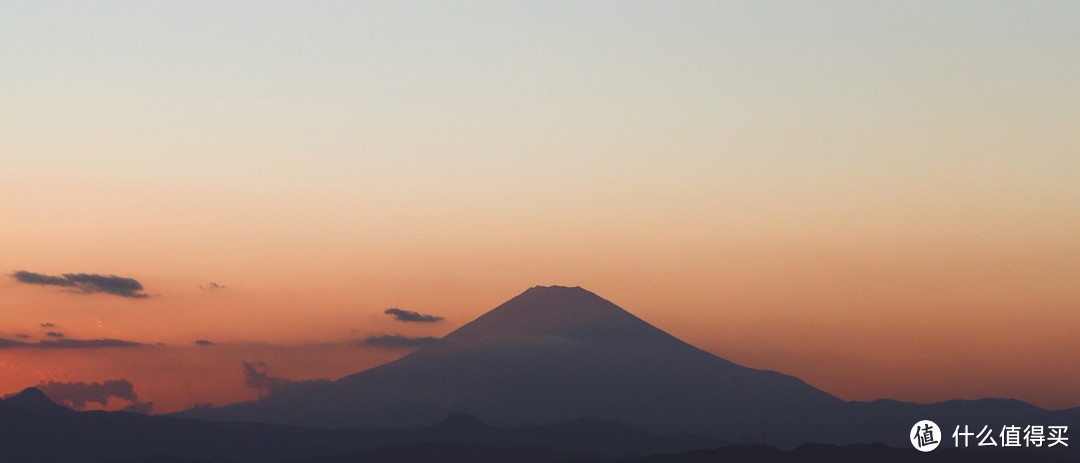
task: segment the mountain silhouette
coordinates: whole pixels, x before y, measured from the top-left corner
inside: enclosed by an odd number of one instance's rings
[[[658,432],[695,431],[720,436],[798,435],[799,430],[809,428],[818,417],[842,405],[843,401],[794,377],[740,366],[683,342],[591,292],[578,287],[535,287],[531,288],[432,344],[393,362],[328,383],[302,385],[256,402],[237,404],[188,416],[229,420],[247,420],[320,427],[377,426],[413,426],[431,423],[459,411],[497,425],[514,426],[559,422],[586,417],[600,418]]]
[[[527,290],[439,340],[393,362],[330,382],[302,383],[257,401],[186,412],[180,416],[217,420],[242,420],[326,428],[361,426],[422,426],[462,412],[496,426],[524,426],[596,418],[658,433],[703,433],[729,441],[762,442],[788,449],[807,442],[842,444],[881,442],[907,448],[910,426],[923,419],[935,420],[949,436],[954,426],[1059,425],[1080,426],[1080,408],[1051,412],[1013,399],[956,400],[926,405],[886,400],[847,403],[794,377],[775,372],[744,367],[687,344],[591,292],[578,287],[535,287]]]
[[[720,445],[721,441],[702,435],[681,435],[663,436],[600,420],[580,420],[564,423],[516,428],[495,427],[469,415],[455,414],[431,426],[411,428],[357,428],[328,430],[245,422],[215,422],[122,412],[72,410],[53,403],[38,390],[33,388],[0,401],[0,463],[84,463],[110,461],[139,462],[189,462],[272,463],[305,459],[326,455],[342,455],[367,461],[379,458],[426,458],[432,446],[445,448],[448,455],[464,455],[465,461],[553,461],[587,456],[603,460],[676,452]]]
[[[44,415],[60,415],[74,412],[73,410],[58,404],[49,399],[41,390],[35,387],[30,387],[15,395],[0,400],[0,413],[7,415],[17,414]]]
[[[734,442],[769,443],[759,449],[783,461],[911,461],[910,426],[926,418],[939,424],[946,448],[954,426],[968,425],[976,432],[985,424],[1000,432],[1003,425],[1069,426],[1070,431],[1080,428],[1080,408],[1053,412],[1010,399],[955,400],[925,405],[893,401],[845,402],[787,375],[739,366],[676,339],[596,295],[580,288],[534,287],[432,344],[396,361],[331,382],[303,383],[258,401],[180,414],[215,419],[211,421],[104,411],[79,412],[57,405],[34,387],[0,401],[0,462],[198,461],[203,462],[364,461],[551,461],[569,458],[596,461],[644,457],[644,461],[714,461],[747,450],[741,447],[667,455]],[[879,442],[907,451],[901,455],[880,447],[798,447],[807,442],[842,444]],[[1055,457],[1075,458],[1074,447],[1046,447],[1029,450]],[[990,461],[1004,461],[1016,454],[994,453]]]
[[[1076,463],[1075,459],[1023,450],[1007,450],[945,449],[931,453],[923,453],[911,448],[896,448],[878,444],[867,444],[843,446],[815,444],[805,444],[786,452],[775,447],[760,445],[732,445],[711,449],[702,449],[683,453],[653,455],[638,459],[622,459],[618,463],[704,463],[727,462],[781,463],[958,463]],[[499,448],[453,445],[424,444],[410,447],[385,447],[349,455],[322,457],[303,460],[294,463],[457,463],[463,462],[476,463],[490,462],[509,463],[600,463],[608,460],[587,456],[570,457],[566,452],[527,448]],[[139,463],[173,463],[152,461]]]
[[[598,456],[557,449],[501,446],[495,447],[469,445],[424,443],[412,446],[389,446],[355,453],[350,455],[318,457],[289,463],[560,463],[577,462],[598,463],[606,461]]]
[[[632,343],[644,346],[669,347],[676,345],[685,345],[681,341],[595,294],[579,287],[547,287],[537,286],[530,289],[447,335],[444,340],[448,342],[467,343],[487,342],[508,338],[554,338],[592,343]]]

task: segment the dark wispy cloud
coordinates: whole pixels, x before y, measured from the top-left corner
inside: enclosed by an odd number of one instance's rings
[[[227,286],[220,284],[216,282],[210,282],[204,285],[199,285],[200,290],[209,291],[225,289]]]
[[[210,346],[215,345],[215,343],[209,340],[203,339],[199,339],[193,342],[196,343],[194,344],[201,346]]]
[[[81,340],[73,339],[65,339],[53,341],[41,341],[33,345],[38,348],[51,349],[69,349],[92,348],[121,348],[140,347],[144,345],[137,342],[113,339],[109,338],[104,338],[100,339]]]
[[[245,361],[241,361],[243,373],[246,385],[256,390],[261,398],[281,391],[291,386],[293,381],[269,375],[267,371],[267,364],[261,361],[249,362]]]
[[[414,311],[410,311],[397,308],[390,308],[384,311],[385,314],[392,315],[397,321],[406,322],[411,322],[430,323],[442,321],[444,317],[428,314],[422,314]]]
[[[17,271],[14,275],[15,279],[21,283],[41,285],[63,286],[66,287],[74,286],[74,283],[64,277],[51,276],[27,271]]]
[[[29,349],[81,349],[104,348],[124,348],[141,347],[145,345],[137,342],[120,340],[108,338],[83,340],[73,339],[44,340],[36,342],[27,342],[8,339],[0,338],[0,349],[24,348]]]
[[[39,324],[41,328],[49,328],[56,327],[56,325],[54,323],[50,322],[43,322]]]
[[[84,294],[103,293],[130,298],[145,298],[149,296],[143,292],[143,286],[136,279],[111,275],[77,273],[65,274],[61,276],[46,275],[23,270],[17,272],[12,276],[19,282],[27,284],[67,287]]]
[[[440,339],[432,337],[410,337],[398,334],[386,334],[377,336],[370,336],[361,341],[363,345],[392,349],[410,349],[417,348],[437,343]]]
[[[49,331],[44,334],[48,337],[59,338],[63,338],[64,334],[60,332],[53,331]]]
[[[107,406],[110,398],[116,398],[131,402],[124,410],[148,413],[154,404],[147,402],[139,402],[132,383],[124,379],[110,379],[101,383],[95,382],[58,382],[52,381],[42,382],[36,386],[47,396],[55,401],[76,409],[84,409],[88,403],[97,403],[104,407]]]

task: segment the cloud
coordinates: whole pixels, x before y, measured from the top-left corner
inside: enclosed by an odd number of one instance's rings
[[[17,333],[16,336],[18,338],[25,339],[30,337],[29,335],[21,333]]]
[[[49,328],[56,327],[56,325],[54,323],[50,322],[43,322],[39,324],[41,328]]]
[[[17,281],[28,284],[45,285],[62,286],[67,287],[74,286],[74,283],[63,277],[52,276],[25,271],[17,271],[14,275]]]
[[[34,343],[0,338],[0,349],[22,348],[31,349],[78,349],[101,348],[122,348],[141,347],[145,345],[137,342],[120,340],[108,338],[84,340],[72,339],[42,340]]]
[[[64,334],[60,332],[53,331],[49,331],[44,334],[48,337],[59,338],[63,338]]]
[[[226,289],[226,286],[215,282],[210,282],[205,285],[199,285],[200,290],[209,291],[217,290]]]
[[[256,390],[261,398],[281,391],[291,386],[293,381],[281,378],[270,376],[267,371],[267,363],[260,361],[250,362],[242,361],[242,369],[246,385]]]
[[[104,407],[108,405],[109,398],[116,398],[133,402],[129,407],[139,404],[137,395],[132,384],[125,379],[110,379],[102,383],[94,382],[90,383],[82,382],[59,382],[51,381],[38,383],[37,387],[47,396],[56,402],[65,404],[76,409],[84,409],[88,403],[97,403]],[[148,410],[147,405],[152,406],[151,404],[140,405]]]
[[[201,346],[208,346],[215,345],[215,343],[209,340],[203,339],[199,339],[193,342],[196,343],[194,344]]]
[[[22,270],[17,272],[13,275],[16,280],[22,283],[29,284],[65,287],[72,288],[84,294],[103,293],[130,298],[145,298],[150,297],[143,292],[143,286],[136,279],[110,275],[88,274],[83,273],[55,276],[36,273]]]
[[[65,339],[53,341],[41,341],[35,344],[36,348],[53,349],[94,348],[115,348],[140,347],[144,345],[138,342],[119,340],[108,338],[83,340],[69,339]]]
[[[410,337],[398,334],[387,334],[376,336],[370,336],[361,341],[365,345],[390,349],[410,349],[417,348],[437,343],[440,339],[433,337]]]
[[[442,321],[443,317],[427,314],[422,314],[417,312],[404,310],[397,308],[391,308],[384,311],[385,314],[392,315],[398,321],[405,322],[409,322],[432,323]]]

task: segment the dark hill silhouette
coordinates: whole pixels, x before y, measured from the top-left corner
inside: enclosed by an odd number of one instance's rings
[[[0,414],[7,415],[18,414],[41,415],[55,415],[73,413],[75,411],[54,402],[50,399],[39,389],[35,387],[31,387],[24,390],[18,394],[6,398],[0,401]]]
[[[702,435],[660,436],[614,423],[588,419],[558,424],[514,429],[491,426],[473,417],[459,414],[447,418],[432,426],[399,429],[367,428],[328,430],[243,422],[213,422],[129,413],[96,411],[82,412],[71,410],[49,401],[39,390],[31,388],[18,395],[0,401],[0,462],[7,463],[131,461],[136,462],[251,462],[270,463],[301,459],[319,455],[347,455],[389,446],[407,448],[426,443],[461,447],[514,448],[527,449],[526,455],[542,454],[563,457],[590,455],[606,458],[679,451],[719,445],[721,441]]]
[[[349,455],[319,457],[303,460],[295,463],[551,463],[575,460],[598,462],[605,461],[596,456],[558,449],[519,447],[490,447],[470,445],[440,444],[427,443],[408,447],[391,446],[368,450]]]
[[[639,458],[616,460],[616,463],[706,463],[729,462],[780,463],[1045,463],[1076,463],[1075,459],[1020,450],[940,449],[930,453],[922,453],[910,448],[894,448],[879,444],[841,446],[817,444],[806,444],[788,451],[762,445],[736,445],[671,454],[660,454]],[[420,444],[412,446],[387,446],[346,455],[322,456],[293,461],[288,463],[559,463],[601,463],[612,461],[601,457],[554,449],[519,447],[490,447],[471,445],[437,444]],[[202,463],[193,461],[168,458],[145,458],[110,462],[108,463]]]
[[[781,463],[999,463],[1075,463],[1073,459],[1021,450],[1017,451],[1010,450],[940,449],[925,454],[912,448],[892,448],[879,443],[843,446],[816,444],[805,444],[786,452],[774,447],[760,445],[732,446],[674,454],[656,455],[640,459],[621,461],[625,463],[700,463],[731,462]]]

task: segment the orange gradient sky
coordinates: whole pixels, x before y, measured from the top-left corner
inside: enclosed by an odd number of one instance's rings
[[[339,378],[406,353],[359,343],[371,335],[441,336],[535,284],[581,285],[684,340],[737,363],[789,373],[845,399],[935,401],[953,398],[1014,397],[1048,408],[1080,407],[1080,99],[1080,6],[1074,2],[810,4],[612,2],[305,4],[283,2],[51,4],[0,5],[0,273],[0,338],[35,343],[51,330],[75,340],[111,338],[146,344],[137,348],[0,348],[0,396],[45,381],[128,380],[157,413],[257,397],[242,375],[241,361],[263,361],[270,375],[290,379]],[[89,273],[135,278],[151,297],[135,299],[20,283],[12,275],[21,270],[50,275]],[[403,324],[382,313],[391,306],[446,317],[437,324]]]

